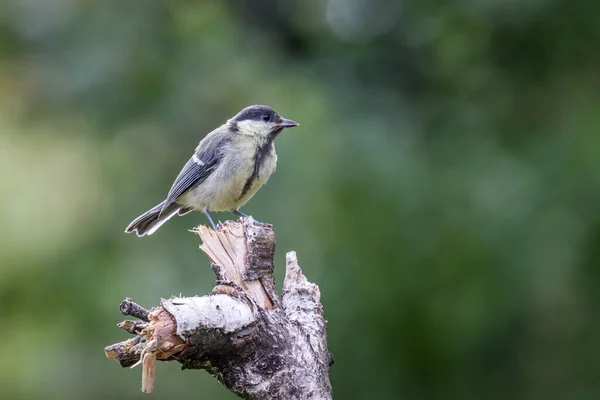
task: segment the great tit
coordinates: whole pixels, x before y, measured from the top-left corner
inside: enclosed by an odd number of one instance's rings
[[[140,237],[154,233],[159,227],[176,214],[182,216],[194,210],[202,211],[216,231],[216,226],[211,216],[211,211],[230,211],[239,216],[246,217],[239,210],[267,181],[276,168],[277,157],[274,145],[274,139],[283,129],[298,126],[297,122],[282,117],[272,108],[262,105],[253,105],[242,110],[224,124],[208,134],[197,146],[194,153],[176,178],[165,200],[132,221],[126,229],[126,233],[135,232]]]

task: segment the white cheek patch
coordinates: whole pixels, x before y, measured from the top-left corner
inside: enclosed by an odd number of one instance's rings
[[[250,120],[245,120],[237,123],[240,133],[245,134],[253,135],[254,134],[262,135],[266,135],[271,131],[269,124],[262,121]]]

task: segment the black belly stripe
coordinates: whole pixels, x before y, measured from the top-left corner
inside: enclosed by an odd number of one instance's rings
[[[254,158],[254,163],[253,172],[251,176],[246,181],[241,194],[238,200],[239,200],[245,196],[251,188],[253,183],[257,179],[259,175],[260,169],[266,158],[270,153],[272,149],[274,137],[267,139],[263,145],[257,146],[256,152]]]

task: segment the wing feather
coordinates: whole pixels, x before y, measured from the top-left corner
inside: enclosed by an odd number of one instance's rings
[[[161,210],[161,214],[184,193],[191,188],[196,186],[206,180],[218,166],[223,156],[222,150],[228,139],[218,134],[221,132],[215,131],[201,141],[192,157],[184,166],[174,182],[169,192]]]

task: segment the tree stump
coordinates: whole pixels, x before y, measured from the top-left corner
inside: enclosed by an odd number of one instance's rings
[[[196,297],[161,299],[160,306],[147,311],[128,298],[120,306],[121,313],[139,319],[124,321],[117,326],[136,336],[132,339],[105,347],[105,353],[108,358],[116,360],[125,368],[142,364],[142,392],[153,392],[156,361],[178,360],[185,369],[205,369],[233,392],[246,399],[332,399],[329,371],[334,359],[327,349],[326,330],[318,286],[307,281],[299,266],[295,252],[286,254],[286,274],[281,298],[277,293],[274,276],[274,262],[275,236],[271,225],[260,223],[249,217],[234,222],[228,221],[215,231],[200,225],[195,231],[204,243],[200,247],[209,258],[217,279],[216,286],[210,294]]]

